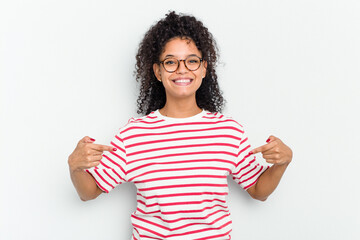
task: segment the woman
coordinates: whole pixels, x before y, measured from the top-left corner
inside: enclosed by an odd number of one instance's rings
[[[84,137],[70,156],[68,161],[72,181],[81,199],[86,200],[94,199],[103,192],[108,192],[125,181],[134,182],[137,187],[137,210],[132,214],[133,232],[132,239],[231,239],[231,221],[225,198],[228,192],[227,183],[227,175],[231,174],[234,180],[255,199],[264,201],[275,189],[292,158],[292,150],[274,136],[269,137],[266,144],[258,148],[252,149],[241,125],[234,120],[219,113],[223,106],[224,102],[219,89],[215,67],[217,59],[216,45],[212,36],[200,21],[191,16],[178,15],[172,12],[149,29],[140,45],[136,58],[137,80],[142,83],[138,100],[138,112],[146,116],[130,120],[116,135],[109,146],[94,144],[94,139]],[[257,161],[254,154],[261,152],[270,167]]]

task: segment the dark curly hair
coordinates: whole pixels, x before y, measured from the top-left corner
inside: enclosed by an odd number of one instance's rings
[[[139,46],[138,52],[136,56],[136,68],[135,73],[137,82],[140,82],[140,92],[137,100],[138,114],[148,114],[153,111],[161,108],[165,105],[166,99],[165,87],[158,81],[153,71],[153,64],[158,62],[164,47],[169,40],[178,37],[192,40],[202,54],[202,58],[207,62],[207,73],[196,93],[196,102],[199,107],[211,112],[221,112],[224,106],[225,102],[219,87],[217,80],[217,75],[215,69],[218,56],[216,43],[212,35],[204,25],[194,17],[181,14],[177,14],[172,10],[162,19],[154,25],[148,30]]]

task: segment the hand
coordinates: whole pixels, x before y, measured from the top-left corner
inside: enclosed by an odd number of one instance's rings
[[[283,143],[280,139],[273,136],[270,136],[267,141],[268,143],[264,145],[254,149],[251,152],[254,154],[261,152],[263,157],[268,163],[276,165],[287,165],[291,162],[293,153],[291,149]]]
[[[78,171],[86,169],[97,166],[99,165],[102,158],[103,151],[116,151],[117,149],[111,146],[101,145],[92,143],[96,140],[87,136],[85,137],[79,141],[75,149],[69,157],[68,159],[68,163],[71,171]]]

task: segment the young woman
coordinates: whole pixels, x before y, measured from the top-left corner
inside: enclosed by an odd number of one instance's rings
[[[86,200],[94,199],[103,192],[109,192],[117,185],[126,181],[135,183],[137,190],[137,209],[132,215],[133,232],[132,239],[231,239],[231,221],[226,199],[228,191],[227,177],[230,173],[234,180],[255,199],[264,201],[275,189],[292,158],[292,151],[278,138],[270,136],[265,145],[252,149],[242,126],[234,120],[219,113],[224,105],[224,101],[219,89],[215,67],[217,59],[217,50],[214,39],[203,24],[192,16],[180,15],[172,12],[149,29],[140,45],[136,58],[137,80],[142,83],[138,100],[138,113],[146,115],[139,118],[132,118],[116,135],[109,146],[94,144],[94,139],[87,137],[82,138],[68,160],[72,181],[81,199]],[[273,166],[263,165],[255,159],[255,154],[261,152],[265,160]]]

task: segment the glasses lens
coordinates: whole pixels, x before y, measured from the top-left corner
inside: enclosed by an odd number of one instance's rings
[[[163,61],[163,65],[166,71],[173,72],[177,70],[178,66],[178,60],[174,58],[168,58]]]
[[[166,59],[162,62],[164,67],[166,71],[170,72],[174,72],[178,69],[180,61],[184,61],[186,66],[188,70],[193,71],[197,70],[200,66],[201,64],[201,60],[199,57],[195,56],[191,56],[183,60],[179,60],[175,58],[168,58]]]
[[[188,69],[192,71],[196,70],[200,67],[201,61],[199,57],[193,56],[191,56],[186,59],[186,65]]]

